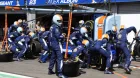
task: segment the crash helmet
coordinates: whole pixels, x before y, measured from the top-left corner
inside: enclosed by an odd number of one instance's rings
[[[42,27],[41,26],[40,31],[44,31],[43,32],[46,30],[44,29],[46,28]]]
[[[14,24],[16,26],[18,26],[18,21],[15,21]]]
[[[20,19],[19,18],[18,23],[22,23],[22,19]]]
[[[88,32],[86,27],[81,27],[80,29],[80,33],[85,36],[87,36],[87,32]]]
[[[34,32],[31,32],[30,31],[29,36],[34,37],[35,35],[35,33]]]
[[[63,17],[61,15],[57,14],[53,16],[53,23],[54,23],[59,26],[61,26],[63,22]]]
[[[18,27],[17,30],[18,33],[22,33],[23,32],[23,28],[22,27]]]
[[[121,25],[120,30],[125,28],[125,26],[123,25]]]
[[[109,40],[109,35],[107,34],[103,34],[102,39],[105,39]]]
[[[84,23],[84,20],[80,20],[79,23],[80,28]]]
[[[27,21],[25,19],[21,22],[25,23]]]
[[[87,40],[83,40],[82,43],[83,44],[87,47],[89,46],[89,41]]]
[[[117,32],[117,28],[118,27],[114,26],[112,27],[112,31]]]

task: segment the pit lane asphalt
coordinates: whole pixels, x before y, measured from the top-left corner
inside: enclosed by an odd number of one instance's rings
[[[48,70],[48,65],[49,65],[48,61],[47,63],[39,63],[37,59],[33,59],[35,60],[25,60],[21,62],[16,61],[10,62],[0,62],[0,71],[5,72],[16,74],[21,75],[29,76],[35,78],[57,78],[56,75],[49,75],[47,74]],[[81,75],[77,77],[72,77],[75,78],[140,78],[140,69],[138,69],[139,66],[140,68],[140,62],[134,62],[136,61],[132,62],[132,71],[133,70],[131,75],[127,74],[126,75],[124,70],[119,68],[115,68],[115,74],[110,75],[106,74],[105,75],[103,71],[101,71],[94,69],[84,69],[82,70],[87,72],[85,74],[81,74]],[[133,66],[137,66],[137,68],[134,68],[133,67]]]

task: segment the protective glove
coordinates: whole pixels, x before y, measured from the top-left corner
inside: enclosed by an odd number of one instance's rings
[[[77,57],[79,56],[75,57],[75,61],[73,62],[78,62],[79,61],[79,57]]]

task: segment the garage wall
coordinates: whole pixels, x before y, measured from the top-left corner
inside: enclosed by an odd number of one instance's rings
[[[121,17],[121,25],[125,25],[126,28],[132,26],[134,26],[138,29],[136,30],[140,30],[140,14],[119,14]],[[132,38],[134,37],[134,33],[132,31],[129,35],[128,33],[128,40],[130,41],[134,40]]]
[[[111,10],[115,13],[116,13],[121,16],[120,25],[124,25],[126,28],[131,26],[135,26],[138,32],[139,29],[140,31],[140,2],[136,2],[132,3],[119,3],[115,5],[112,5],[112,9]],[[130,32],[127,36],[128,41],[131,42],[133,40],[134,36],[134,32]]]

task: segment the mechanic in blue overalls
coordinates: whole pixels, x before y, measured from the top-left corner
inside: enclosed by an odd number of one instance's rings
[[[63,22],[63,19],[61,15],[57,14],[55,15],[54,15],[52,20],[53,22],[53,24],[50,28],[50,33],[49,38],[50,46],[52,50],[51,58],[50,59],[49,67],[48,70],[49,68],[48,74],[50,75],[55,73],[52,71],[56,60],[57,63],[57,69],[58,77],[61,78],[65,78],[67,77],[62,74],[63,62],[63,57],[62,48],[61,41],[64,39],[65,35],[63,34],[62,33],[61,27]]]
[[[19,52],[19,50],[16,45],[15,42],[14,42],[17,37],[21,36],[21,32],[23,31],[21,27],[19,27],[18,26],[17,31],[12,32],[8,34],[8,43],[10,51],[13,52],[14,56],[13,54],[13,57],[17,57],[16,56]]]
[[[11,34],[9,33],[13,32],[17,31],[18,25],[18,21],[15,21],[14,24],[11,25],[8,30],[8,34]]]
[[[28,25],[28,24],[24,19],[21,24],[21,26],[24,30],[24,32],[23,30],[24,34],[28,35],[28,34],[30,31]]]
[[[70,41],[69,39],[71,50],[73,51],[78,45],[82,45],[82,41],[85,39],[87,39],[88,41],[89,38],[87,33],[89,32],[87,31],[86,27],[81,27],[79,31],[77,31],[73,32],[70,36]],[[83,67],[88,67],[89,68],[90,67],[89,62],[90,64],[90,55],[88,55],[87,60],[87,62],[84,61],[84,62],[82,66]]]
[[[25,35],[23,34],[15,39],[15,42],[18,47],[20,50],[20,52],[17,57],[17,61],[22,61],[23,59],[22,58],[25,53],[28,49],[29,48],[29,44],[28,44],[31,38],[32,38],[36,35],[32,32],[30,32],[29,35]],[[23,33],[23,32],[22,31],[22,33]]]
[[[109,35],[109,40],[107,44],[107,48],[106,48],[108,52],[110,52],[111,53],[111,58],[113,62],[116,58],[117,27],[115,26],[112,27],[112,30],[109,30],[105,33]],[[112,52],[113,51],[113,52]],[[112,54],[113,53],[113,54]]]
[[[40,55],[39,62],[41,63],[45,63],[47,60],[49,54],[48,50],[49,52],[48,42],[47,44],[49,33],[49,31],[45,31],[45,28],[43,27],[42,26],[40,30],[42,33],[40,36],[39,41],[43,49],[41,56]]]
[[[89,57],[89,54],[88,54],[88,47],[89,47],[89,44],[90,44],[88,40],[85,40],[85,39],[82,41],[82,44],[77,46],[73,51],[71,56],[72,59],[76,61],[84,62],[82,60],[79,59],[79,57],[83,52],[86,56]],[[88,61],[90,61],[88,60]],[[88,58],[89,59],[89,58]]]
[[[18,19],[18,26],[21,26],[22,28],[22,23],[23,23],[22,19]]]
[[[71,29],[74,29],[74,31],[79,31],[81,27],[82,27],[86,26],[84,24],[84,20],[80,20],[79,22],[79,26]]]
[[[72,50],[78,46],[78,45],[82,44],[82,40],[87,38],[88,36],[87,32],[88,32],[86,28],[85,27],[81,27],[79,31],[77,31],[73,32],[70,36],[69,43],[70,41],[70,45]]]
[[[110,60],[111,56],[110,58],[110,52],[107,52],[104,47],[108,46],[107,45],[107,43],[109,38],[108,34],[105,34],[102,36],[102,40],[95,40],[97,41],[93,44],[95,45],[90,46],[89,50],[93,52],[97,51],[98,52],[107,58],[106,63],[106,68],[104,73],[107,74],[112,74],[114,73],[109,70],[109,69],[111,66],[111,58]]]
[[[123,24],[120,28],[120,30],[117,36],[118,38],[118,47],[123,51],[126,58],[125,63],[125,64],[124,68],[127,74],[131,74],[131,69],[129,67],[131,63],[131,53],[128,47],[127,46],[128,42],[127,38],[127,34],[131,32],[132,30],[135,34],[136,36],[137,31],[135,27],[133,26],[126,28],[125,29]]]

